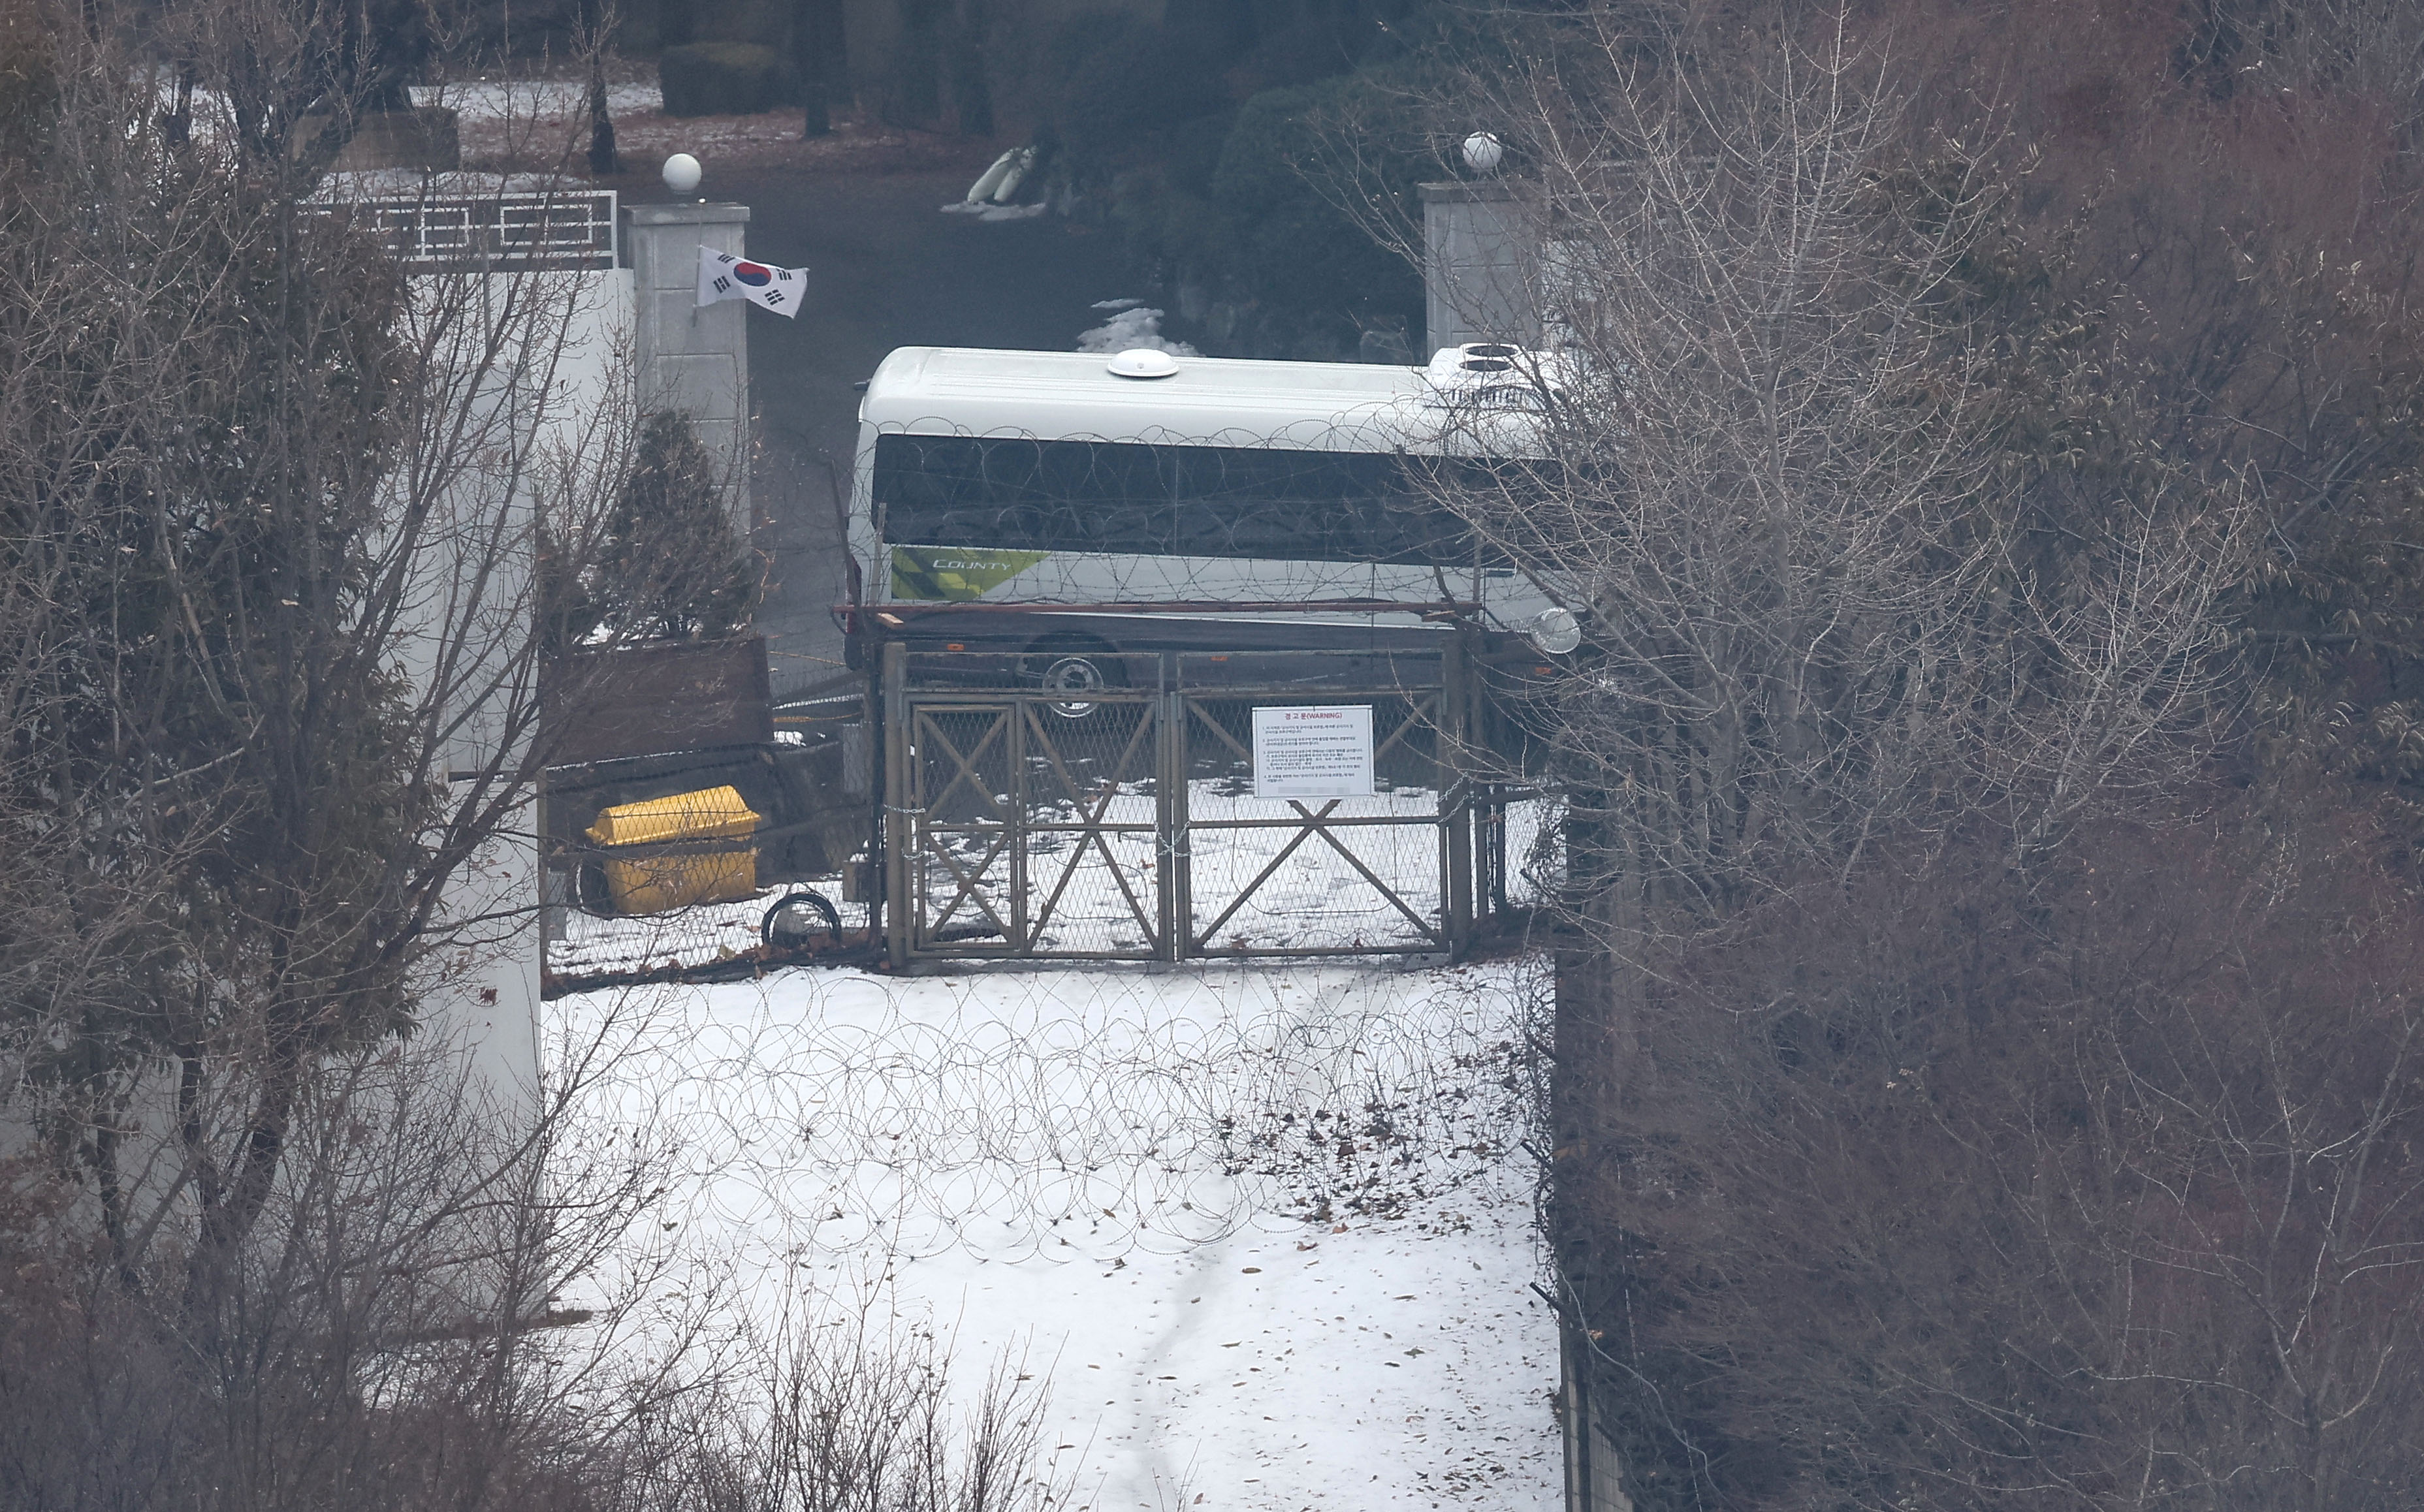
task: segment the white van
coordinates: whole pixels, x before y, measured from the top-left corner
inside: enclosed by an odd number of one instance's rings
[[[1503,348],[1443,351],[1429,368],[983,349],[901,348],[889,355],[866,387],[849,520],[853,601],[840,610],[856,661],[869,641],[904,640],[923,649],[1106,652],[1198,648],[1413,649],[1460,620],[1492,629],[1526,629],[1548,602],[1510,567],[1491,558],[1438,500],[1439,482],[1484,460],[1441,454],[1443,404],[1487,371],[1507,369]]]

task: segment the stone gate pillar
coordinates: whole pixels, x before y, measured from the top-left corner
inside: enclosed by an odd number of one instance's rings
[[[1417,188],[1424,206],[1426,310],[1428,347],[1434,349],[1477,342],[1504,342],[1530,347],[1539,344],[1538,287],[1539,249],[1530,212],[1515,186],[1498,179],[1422,183]]]
[[[728,470],[730,519],[741,541],[748,540],[752,525],[748,469],[750,430],[746,301],[726,300],[701,309],[694,303],[699,247],[744,257],[749,206],[725,203],[629,205],[623,212],[637,304],[634,342],[640,407],[644,415],[673,409],[689,414],[702,445]]]

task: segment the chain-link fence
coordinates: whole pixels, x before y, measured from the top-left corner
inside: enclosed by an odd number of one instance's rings
[[[984,957],[1123,959],[1455,950],[1471,935],[1475,892],[1474,789],[1456,768],[1471,696],[1453,644],[1434,653],[1354,655],[1331,652],[958,654],[890,650],[885,668],[887,926],[893,958]]]
[[[807,948],[822,953],[868,941],[869,909],[845,879],[871,832],[872,801],[865,724],[836,718],[779,729],[775,741],[595,762],[550,769],[543,804],[541,837],[546,979],[552,993],[636,977],[675,975],[795,958]],[[745,837],[665,839],[617,845],[598,825],[608,810],[729,787],[755,819]],[[718,871],[726,883],[700,900],[662,906],[685,871],[702,858],[746,854],[746,888],[735,889],[738,867]],[[656,869],[669,882],[643,913],[629,911],[610,883],[617,864]],[[769,921],[787,898],[804,901]]]
[[[862,699],[830,699],[778,727],[777,743],[594,764],[553,773],[548,805],[548,974],[556,990],[633,976],[696,973],[796,957],[768,945],[768,912],[803,891],[818,895],[787,923],[819,950],[880,951],[896,964],[940,959],[1181,960],[1210,957],[1457,952],[1501,911],[1525,906],[1548,815],[1530,790],[1476,779],[1474,743],[1484,737],[1476,695],[1452,644],[1427,654],[1270,651],[1117,654],[1076,645],[1018,654],[889,651],[877,723],[864,720]],[[756,814],[756,892],[634,916],[616,911],[601,874],[607,860],[734,844],[710,840],[619,849],[591,838],[588,829],[606,806],[731,784]],[[1315,715],[1349,728],[1315,754],[1332,764],[1275,784],[1272,724]]]

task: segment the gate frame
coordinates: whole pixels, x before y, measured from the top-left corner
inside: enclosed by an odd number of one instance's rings
[[[884,644],[878,677],[884,757],[878,820],[882,862],[882,922],[888,963],[895,971],[947,961],[1158,961],[1446,954],[1460,959],[1475,938],[1475,810],[1491,806],[1461,757],[1475,722],[1471,706],[1475,688],[1461,634],[1443,637],[1440,682],[1374,754],[1427,724],[1437,740],[1438,806],[1432,817],[1328,819],[1338,800],[1313,810],[1302,801],[1287,801],[1294,813],[1267,820],[1207,821],[1202,828],[1299,828],[1299,833],[1199,937],[1193,926],[1188,770],[1194,723],[1204,722],[1233,750],[1244,751],[1199,705],[1233,699],[1320,699],[1336,702],[1409,695],[1405,687],[1323,688],[1298,692],[1248,686],[1227,693],[1214,687],[1188,688],[1178,676],[1183,658],[1218,651],[1124,653],[1130,661],[1156,655],[1159,676],[1154,690],[1105,689],[1091,701],[1142,708],[1143,715],[1128,748],[1150,737],[1155,747],[1156,899],[1146,950],[1036,950],[1026,937],[1040,921],[1027,919],[1024,838],[1036,828],[1023,823],[1026,737],[1041,708],[1069,698],[1027,689],[913,689],[908,676],[909,645],[898,640]],[[995,730],[1011,729],[1016,781],[1000,848],[1012,858],[1011,919],[979,904],[1003,931],[1003,940],[985,948],[952,948],[920,938],[927,922],[919,887],[928,834],[915,750],[924,710],[999,711]],[[1332,847],[1427,937],[1414,945],[1218,948],[1208,942],[1299,848],[1316,839]],[[1331,832],[1334,829],[1416,825],[1436,829],[1441,921],[1435,930]],[[1060,827],[1077,833],[1077,851],[1043,915],[1046,920],[1089,843],[1120,873],[1101,835],[1140,831],[1136,824],[1106,825],[1097,818]],[[950,747],[956,770],[928,803],[972,776],[977,756]],[[1486,853],[1503,836],[1504,824],[1482,813]],[[1121,889],[1140,926],[1147,914],[1122,880]],[[976,889],[965,876],[945,919]],[[1305,651],[1282,655],[1389,655]]]

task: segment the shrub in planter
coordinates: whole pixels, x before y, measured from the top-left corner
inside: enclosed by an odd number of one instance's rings
[[[775,49],[752,43],[701,42],[665,49],[660,62],[664,112],[675,117],[763,112],[797,100],[796,77],[789,62]]]

